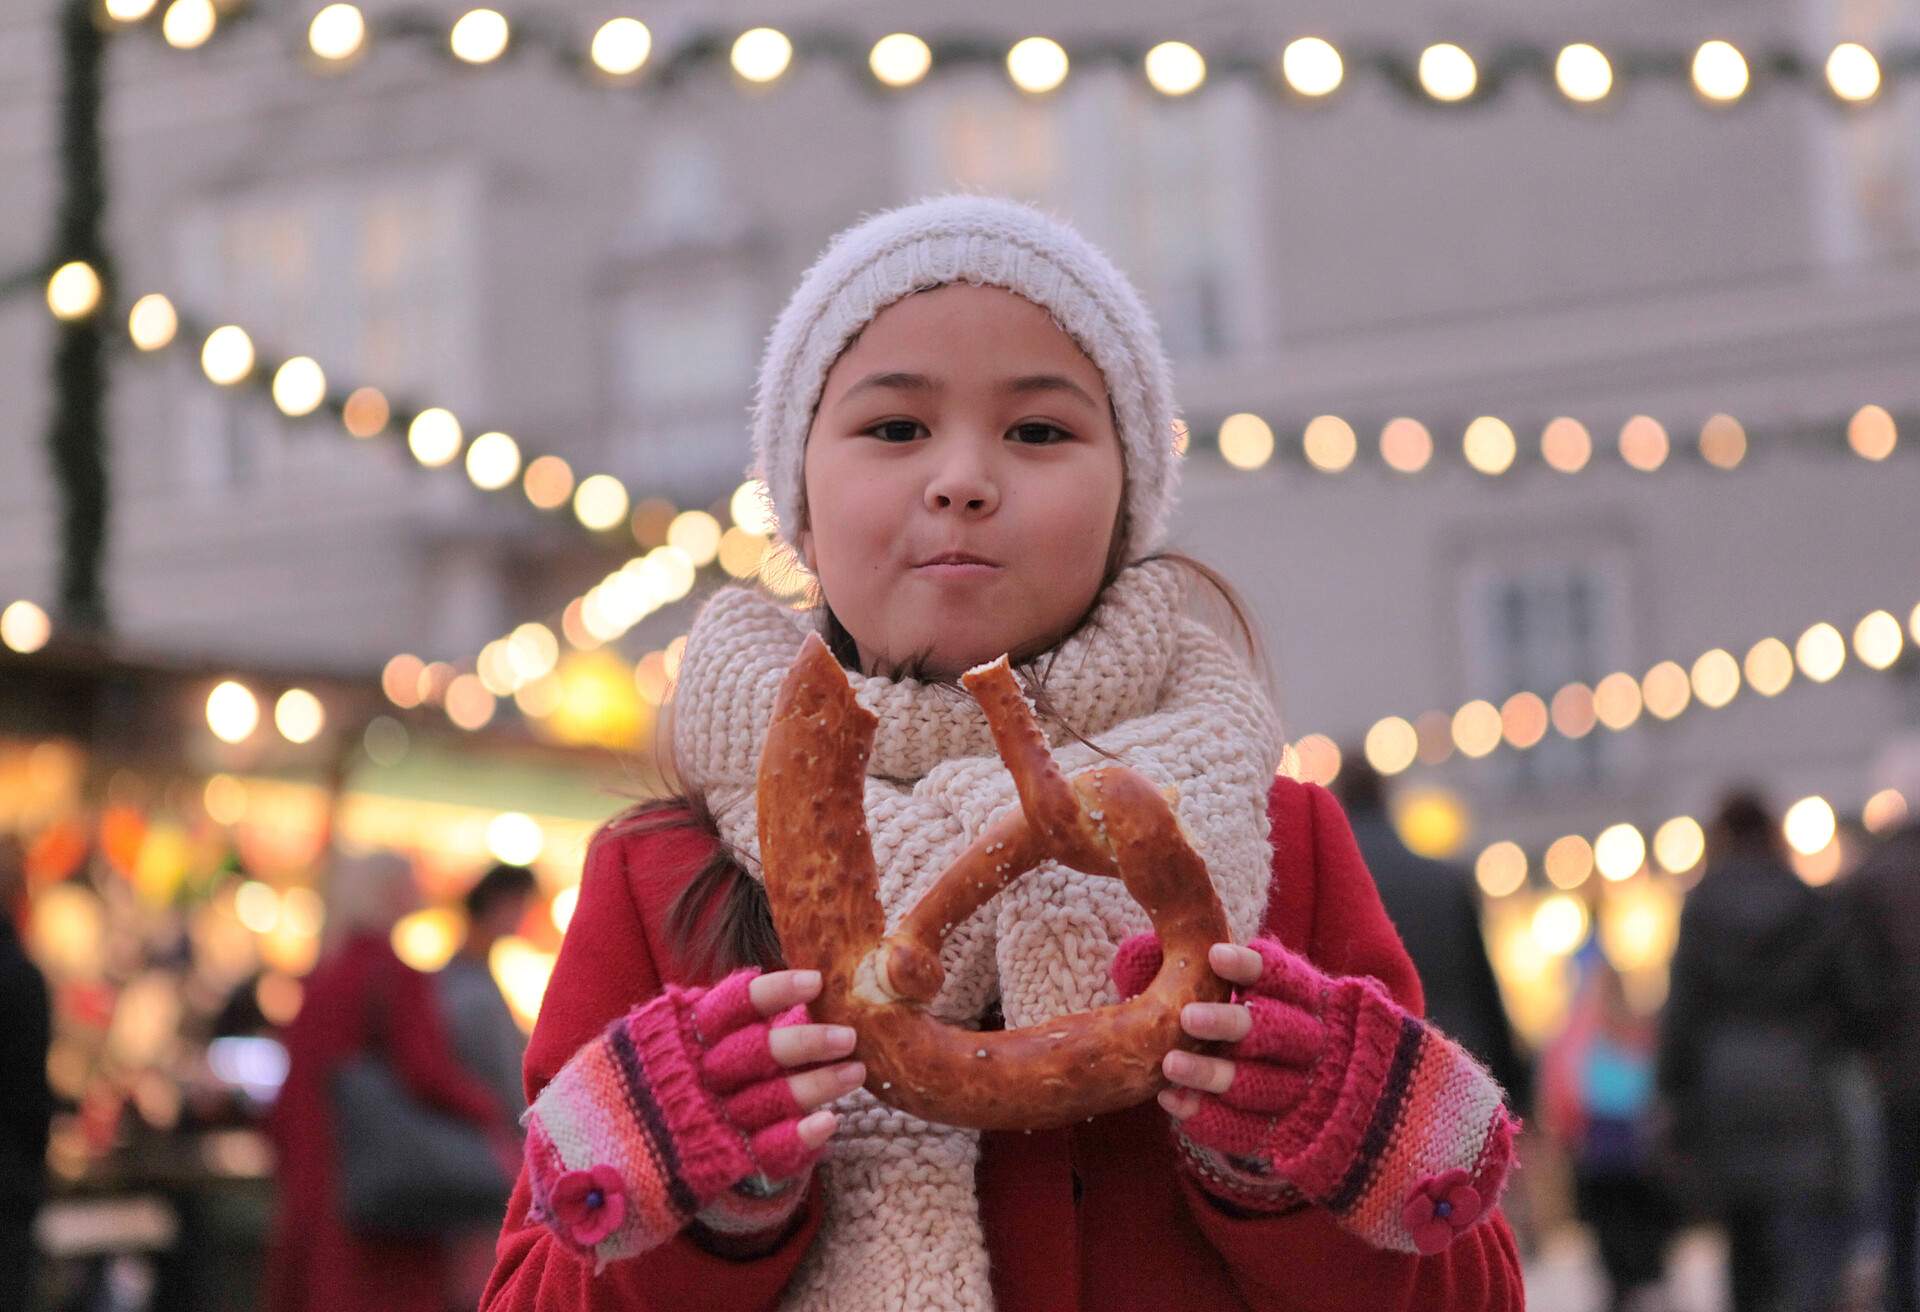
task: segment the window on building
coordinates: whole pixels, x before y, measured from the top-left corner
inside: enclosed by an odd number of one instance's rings
[[[1627,573],[1625,555],[1601,549],[1520,564],[1480,563],[1468,568],[1463,581],[1463,664],[1469,696],[1484,698],[1500,706],[1510,694],[1531,690],[1550,704],[1556,691],[1575,681],[1589,686],[1627,662]],[[1620,737],[1597,728],[1573,740],[1550,730],[1537,745],[1522,751],[1503,746],[1490,767],[1499,769],[1509,790],[1526,791],[1552,786],[1596,783],[1622,766]]]
[[[369,383],[398,398],[459,397],[476,401],[474,269],[471,243],[472,188],[462,174],[409,174],[281,183],[212,199],[187,215],[178,232],[182,310],[212,323],[235,323],[247,329],[264,363],[298,354],[314,357],[327,373],[330,388]],[[279,478],[364,468],[335,429],[323,424],[287,421],[260,393],[217,390],[196,376],[183,381],[183,465],[193,485],[225,489]]]

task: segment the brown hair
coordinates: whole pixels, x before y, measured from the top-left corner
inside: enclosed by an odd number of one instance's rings
[[[670,739],[659,746],[663,772],[674,792],[639,804],[609,822],[602,832],[616,836],[691,829],[713,838],[713,850],[671,902],[666,927],[667,941],[698,973],[715,978],[746,965],[775,970],[783,965],[782,951],[762,885],[748,873],[739,855],[722,839],[706,798],[687,784],[674,762]],[[1066,634],[1050,643],[1045,650],[1020,659],[1016,670],[1038,713],[1078,741],[1109,756],[1056,711],[1047,694],[1046,682],[1052,659],[1062,642],[1093,624],[1100,599],[1121,571],[1119,548],[1126,537],[1122,523],[1095,601]],[[1163,560],[1181,566],[1209,587],[1230,617],[1245,658],[1271,692],[1273,681],[1265,650],[1245,599],[1221,573],[1184,553],[1162,550],[1142,558],[1137,564]],[[852,637],[822,600],[819,608],[829,647],[845,667],[859,668]],[[921,657],[886,672],[893,678],[913,677],[925,664]],[[954,679],[922,680],[951,688],[956,697],[966,696]]]

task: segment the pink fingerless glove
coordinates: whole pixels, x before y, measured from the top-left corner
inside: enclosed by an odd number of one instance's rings
[[[630,1011],[576,1053],[538,1096],[524,1118],[532,1218],[548,1225],[570,1248],[595,1260],[595,1270],[663,1243],[691,1222],[728,1236],[774,1230],[791,1215],[806,1192],[806,1176],[820,1151],[806,1149],[796,1130],[802,1112],[769,1045],[772,1029],[808,1020],[802,1005],[770,1021],[758,1016],[747,991],[758,970],[740,970],[710,989],[668,987],[661,996]]]
[[[1183,1163],[1208,1193],[1248,1210],[1279,1212],[1307,1200],[1330,1210],[1339,1224],[1379,1248],[1436,1253],[1493,1209],[1511,1167],[1515,1126],[1498,1085],[1466,1052],[1397,1005],[1377,981],[1364,977],[1330,977],[1271,938],[1248,944],[1264,959],[1260,980],[1233,995],[1253,1013],[1250,1034],[1219,1054],[1235,1062],[1234,1081],[1222,1095],[1200,1094],[1201,1110],[1176,1125]],[[1148,933],[1126,940],[1113,963],[1113,978],[1128,997],[1149,984],[1161,965],[1158,940]]]

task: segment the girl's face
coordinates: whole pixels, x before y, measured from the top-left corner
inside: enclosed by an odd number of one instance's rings
[[[808,523],[798,537],[802,555],[859,651],[862,671],[878,674],[920,657],[928,677],[951,677],[1006,653],[1035,655],[1060,639],[1091,606],[1103,579],[1123,494],[1122,454],[1101,372],[1044,309],[1006,290],[960,283],[907,296],[877,315],[829,371],[809,434],[804,466]]]

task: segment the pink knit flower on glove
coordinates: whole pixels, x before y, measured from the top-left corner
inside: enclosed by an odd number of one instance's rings
[[[1185,1165],[1207,1193],[1252,1211],[1280,1211],[1308,1201],[1328,1208],[1340,1223],[1377,1246],[1419,1253],[1445,1229],[1448,1242],[1485,1213],[1502,1188],[1511,1160],[1514,1127],[1499,1087],[1467,1054],[1399,1006],[1371,977],[1332,977],[1274,939],[1260,938],[1243,948],[1217,944],[1209,957],[1217,973],[1236,985],[1230,1004],[1192,1004],[1183,1011],[1182,1025],[1193,1037],[1221,1042],[1219,1058],[1180,1050],[1169,1053],[1162,1067],[1177,1087],[1160,1096],[1174,1118]],[[1148,933],[1123,942],[1112,966],[1114,982],[1127,997],[1144,989],[1161,967],[1159,943]],[[1420,1194],[1418,1181],[1447,1180],[1438,1194]]]
[[[573,1242],[584,1248],[591,1248],[617,1229],[625,1215],[625,1188],[619,1172],[610,1166],[596,1165],[590,1169],[566,1172],[553,1182],[549,1204],[554,1218]]]
[[[1480,1194],[1470,1183],[1467,1171],[1456,1169],[1422,1181],[1408,1197],[1402,1211],[1402,1221],[1422,1254],[1439,1252],[1448,1246],[1460,1231],[1465,1230],[1479,1218],[1483,1210]]]

